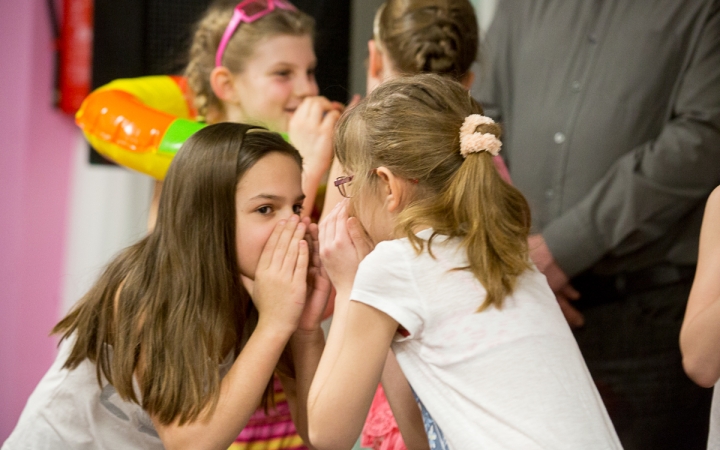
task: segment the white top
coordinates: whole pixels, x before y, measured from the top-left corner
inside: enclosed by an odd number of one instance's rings
[[[622,449],[621,445],[571,332],[543,275],[535,269],[528,271],[519,278],[515,292],[505,299],[501,311],[494,307],[476,314],[486,295],[484,288],[469,271],[454,271],[450,269],[467,265],[466,252],[459,250],[458,241],[435,238],[432,248],[435,260],[425,251],[418,257],[407,239],[382,242],[360,264],[350,298],[377,308],[390,316],[409,332],[408,338],[396,333],[392,348],[407,379],[441,430],[451,449],[585,449]],[[425,230],[417,235],[427,240],[432,230]]]
[[[95,364],[86,359],[74,370],[61,369],[70,353],[72,342],[66,339],[60,346],[57,358],[29,398],[15,429],[3,445],[1,450],[50,449],[56,450],[111,449],[164,449],[163,445],[154,428],[150,418],[139,405],[121,400],[114,388],[103,377],[103,388],[98,384]]]
[[[707,449],[710,450],[720,450],[720,383],[719,383],[714,386],[711,412],[709,433]]]

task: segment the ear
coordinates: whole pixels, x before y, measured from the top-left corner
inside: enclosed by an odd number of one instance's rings
[[[374,39],[368,40],[368,50],[369,52],[367,68],[367,86],[366,93],[368,94],[378,86],[383,80],[383,54],[377,46]]]
[[[233,75],[225,66],[218,66],[211,71],[210,78],[210,85],[215,95],[223,102],[234,103],[238,102],[239,97],[236,88]]]
[[[466,89],[470,90],[475,79],[475,75],[473,71],[469,71],[460,79],[460,82]]]
[[[407,180],[397,176],[389,169],[383,166],[375,169],[376,175],[380,178],[381,184],[381,188],[380,190],[383,202],[388,212],[392,213],[396,213],[400,211],[404,205],[404,199],[408,190]]]

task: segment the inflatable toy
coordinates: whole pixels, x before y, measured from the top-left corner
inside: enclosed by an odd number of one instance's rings
[[[176,152],[188,137],[206,125],[195,120],[196,115],[185,78],[176,76],[150,76],[137,78],[116,80],[93,91],[83,102],[76,115],[76,122],[89,142],[100,154],[121,165],[162,180]]]

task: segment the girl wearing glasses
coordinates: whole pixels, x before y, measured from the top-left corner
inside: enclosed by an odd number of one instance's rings
[[[534,268],[528,257],[529,208],[522,194],[500,177],[491,158],[501,149],[500,130],[460,84],[436,75],[427,74],[387,81],[341,117],[335,137],[336,157],[348,175],[337,182],[349,199],[342,201],[320,224],[320,257],[336,290],[334,321],[307,399],[310,442],[318,449],[350,448],[362,428],[390,348],[416,395],[424,417],[435,419],[425,431],[436,448],[477,449],[618,449],[622,448],[569,327],[544,276]]]
[[[474,81],[472,65],[476,60],[479,44],[479,29],[474,8],[469,0],[388,0],[376,11],[373,28],[373,37],[368,42],[367,79],[367,94],[371,92],[382,83],[400,76],[424,73],[435,73],[459,82],[468,90]],[[400,434],[401,428],[413,428],[413,418],[399,417],[400,426],[396,423],[385,395],[394,396],[409,391],[400,373],[394,379],[390,377],[383,377],[383,386],[379,387],[363,430],[361,442],[363,446],[379,450],[404,450],[408,448],[421,448],[419,442],[404,442]],[[325,196],[323,215],[327,215],[342,198],[336,189],[327,189]],[[494,161],[503,177],[509,181],[509,174],[501,156],[495,156]],[[336,160],[331,169],[330,179],[334,180],[341,175],[342,169]],[[390,353],[386,366],[389,372],[399,372],[395,360]],[[407,439],[415,434],[411,431],[404,433]],[[398,399],[391,398],[391,402],[398,403]]]
[[[298,429],[306,436],[305,402],[310,381],[322,348],[323,336],[319,323],[331,287],[317,256],[317,226],[298,216],[304,197],[301,187],[301,156],[280,135],[240,124],[222,123],[198,131],[182,146],[169,169],[160,201],[157,225],[149,235],[120,253],[109,265],[93,287],[52,331],[62,336],[58,358],[30,397],[16,428],[1,449],[227,449],[254,414],[258,404],[272,406],[272,373],[279,373]]]

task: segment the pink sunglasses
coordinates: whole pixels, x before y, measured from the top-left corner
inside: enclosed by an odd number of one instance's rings
[[[244,0],[235,7],[231,20],[226,28],[219,45],[216,54],[216,66],[222,66],[222,58],[229,41],[238,27],[242,23],[251,23],[261,18],[275,10],[275,8],[293,11],[297,11],[296,7],[286,0]]]

